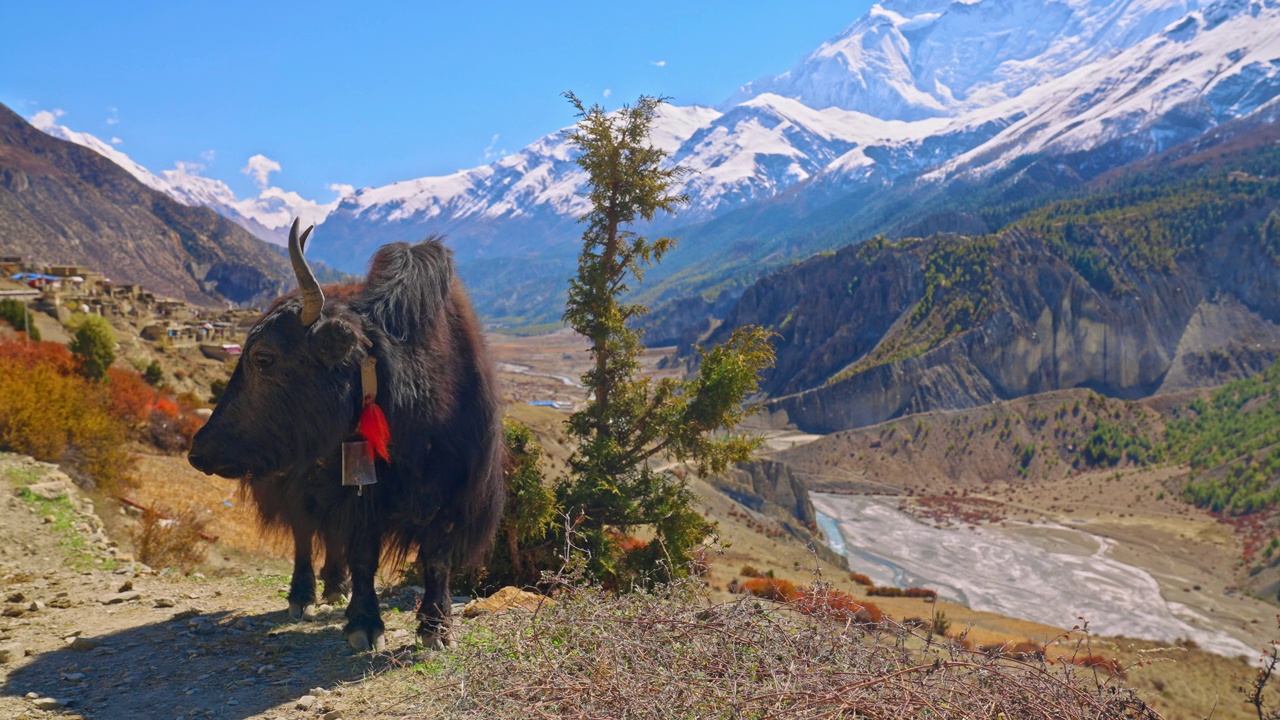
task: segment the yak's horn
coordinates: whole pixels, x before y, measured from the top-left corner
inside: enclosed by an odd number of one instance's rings
[[[324,304],[324,295],[318,282],[303,256],[306,241],[315,226],[308,227],[299,237],[300,218],[295,218],[289,237],[289,253],[294,272],[297,279],[304,303],[301,315],[301,321],[304,327],[312,325],[319,317]]]

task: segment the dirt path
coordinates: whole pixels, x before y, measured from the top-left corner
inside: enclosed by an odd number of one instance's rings
[[[352,654],[341,637],[342,610],[327,609],[315,623],[289,623],[279,591],[288,579],[277,574],[208,579],[155,572],[112,547],[89,503],[55,467],[16,456],[0,454],[0,718],[76,717],[127,720],[139,718],[323,718],[356,717],[342,689],[406,658],[412,637],[408,629],[414,596],[391,597],[384,609],[392,655]]]

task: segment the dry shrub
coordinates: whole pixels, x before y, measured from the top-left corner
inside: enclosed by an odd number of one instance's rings
[[[169,396],[162,394],[157,397],[148,417],[147,438],[155,447],[167,453],[183,452],[190,447],[191,440],[203,424],[203,420]]]
[[[746,565],[741,568],[739,575],[749,578],[763,578],[767,576],[762,572],[753,566],[749,565]]]
[[[1073,654],[1060,657],[1061,661],[1082,667],[1094,669],[1103,671],[1112,676],[1118,676],[1124,673],[1123,667],[1116,661],[1097,654]]]
[[[937,599],[937,593],[935,590],[924,588],[902,588],[886,586],[882,587],[871,586],[867,588],[866,593],[869,596],[886,597],[899,597],[918,598],[932,601]]]
[[[758,597],[783,603],[790,602],[797,594],[797,590],[794,584],[790,581],[778,578],[761,577],[748,579],[740,585],[743,592]]]
[[[76,480],[86,485],[96,483],[112,488],[127,484],[132,462],[123,447],[127,434],[125,426],[112,413],[112,398],[103,384],[88,380],[76,373],[76,364],[64,345],[42,342],[26,345],[20,341],[0,342],[0,436],[0,449],[26,454],[41,460],[63,464]]]
[[[435,655],[421,679],[433,692],[409,692],[400,673],[387,674],[384,688],[395,693],[396,714],[415,717],[488,718],[781,718],[1017,718],[1024,720],[1158,719],[1134,692],[1078,668],[993,657],[934,642],[895,626],[829,622],[748,598],[709,606],[689,584],[618,596],[569,587],[536,613],[513,614],[463,622],[459,648],[443,656]]]
[[[845,592],[829,588],[816,588],[812,587],[798,593],[790,602],[792,607],[803,614],[841,622],[870,623],[881,623],[884,619],[883,613],[874,604],[858,602],[853,596]]]
[[[867,586],[874,586],[874,582],[866,575],[860,573],[852,572],[848,575],[850,580],[860,585]]]
[[[187,573],[204,560],[206,552],[205,542],[201,535],[207,527],[207,520],[191,507],[175,512],[162,508],[144,508],[138,526],[132,531],[132,539],[137,559],[154,568],[175,568]]]
[[[996,657],[1004,657],[1022,659],[1044,659],[1044,647],[1030,640],[1025,641],[983,645],[978,648],[983,652]]]

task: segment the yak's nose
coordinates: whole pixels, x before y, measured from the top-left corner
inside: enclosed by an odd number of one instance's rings
[[[207,456],[194,449],[188,453],[188,462],[196,469],[212,476],[214,468],[214,462]]]

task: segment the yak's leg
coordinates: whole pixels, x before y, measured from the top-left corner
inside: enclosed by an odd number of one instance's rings
[[[292,619],[314,619],[316,612],[315,602],[316,596],[315,579],[312,561],[312,530],[295,527],[293,531],[295,548],[294,567],[288,598],[289,614]]]
[[[433,650],[456,647],[456,641],[452,633],[451,611],[452,607],[450,586],[451,556],[451,546],[437,537],[426,537],[421,542],[418,556],[423,582],[424,592],[417,610],[418,627],[417,638],[422,647]]]
[[[374,578],[377,570],[381,540],[377,532],[362,520],[358,520],[347,544],[347,560],[350,566],[352,590],[350,602],[346,610],[347,623],[342,633],[352,648],[358,651],[381,650],[385,647],[383,636],[385,627],[380,617],[379,603],[374,586]]]
[[[346,551],[343,538],[333,528],[332,524],[325,529],[323,534],[325,546],[325,561],[321,571],[320,576],[324,583],[324,601],[332,605],[351,593],[351,585],[347,570]]]

